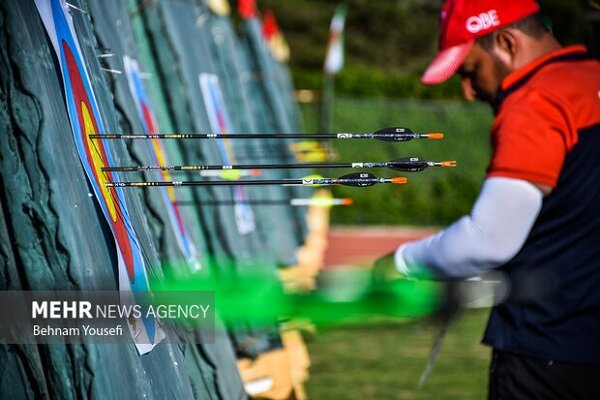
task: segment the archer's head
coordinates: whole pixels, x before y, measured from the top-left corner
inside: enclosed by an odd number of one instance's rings
[[[561,47],[542,22],[539,14],[539,6],[536,0],[447,0],[443,5],[440,17],[439,42],[439,52],[421,78],[423,84],[438,84],[447,80],[457,72],[460,76],[464,96],[469,102],[477,98],[492,103],[499,91],[502,81],[506,76],[528,64],[535,59]]]

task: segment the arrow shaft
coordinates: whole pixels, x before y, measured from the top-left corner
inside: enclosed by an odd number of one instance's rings
[[[369,174],[359,174],[366,177],[357,177],[352,175],[336,178],[316,178],[294,179],[277,179],[265,180],[211,181],[146,181],[106,182],[105,187],[158,187],[165,186],[169,187],[196,186],[243,186],[266,185],[303,185],[307,186],[318,185],[338,185],[362,187],[375,185],[381,183],[388,183],[401,184],[406,183],[406,178],[378,178]]]
[[[227,165],[194,165],[172,166],[124,166],[102,167],[102,171],[125,172],[156,171],[198,171],[217,170],[221,171],[234,170],[258,170],[281,169],[298,169],[321,168],[388,168],[400,171],[413,172],[421,171],[428,167],[451,166],[447,163],[456,163],[446,161],[440,162],[430,161],[426,161],[416,157],[410,157],[402,159],[386,162],[365,162],[343,163],[305,163],[283,164],[249,164]]]
[[[313,139],[317,140],[340,139],[375,139],[385,141],[399,141],[399,142],[422,138],[440,138],[427,133],[417,133],[411,132],[409,133],[347,133],[325,134],[308,134],[300,133],[280,134],[282,133],[268,134],[261,133],[253,134],[238,134],[232,133],[224,134],[204,133],[158,134],[94,134],[88,136],[92,139],[195,139],[209,140],[214,139],[249,139]]]
[[[95,139],[249,139],[247,140],[256,139],[335,139],[338,134],[300,134],[296,133],[284,134],[279,133],[271,134],[258,133],[256,134],[237,134],[233,133],[227,134],[201,133],[175,133],[173,134],[116,134],[90,135],[90,138]]]
[[[173,166],[126,166],[102,167],[102,171],[125,172],[156,171],[192,171],[215,170],[238,170],[261,169],[296,169],[319,168],[359,168],[384,167],[383,163],[362,163],[358,164],[354,163],[298,163],[294,164],[251,164],[229,165],[195,165]]]
[[[106,134],[102,135],[98,134],[89,135],[91,139],[245,139],[249,140],[254,139],[315,139],[319,140],[332,139],[385,139],[402,138],[408,140],[420,137],[420,134],[413,133],[391,134],[359,133],[318,134],[291,133],[289,134],[237,134],[233,133],[227,134],[216,134],[210,133],[206,134],[200,133],[176,133],[172,134]]]
[[[255,180],[233,181],[154,181],[142,181],[120,182],[113,182],[105,183],[106,187],[151,187],[164,186],[168,187],[191,186],[241,186],[264,185],[303,185],[303,179],[286,179],[284,180]]]

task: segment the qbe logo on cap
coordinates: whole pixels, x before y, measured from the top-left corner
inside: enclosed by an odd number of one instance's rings
[[[500,21],[498,17],[496,9],[493,9],[486,12],[481,13],[477,15],[469,17],[466,22],[466,28],[469,32],[473,33],[477,33],[483,30],[487,29],[491,27],[500,25]]]

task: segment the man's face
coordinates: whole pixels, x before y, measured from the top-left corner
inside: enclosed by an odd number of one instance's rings
[[[496,54],[497,49],[486,50],[476,43],[475,43],[461,66],[457,72],[460,75],[463,94],[466,100],[471,101],[479,99],[492,105],[499,91],[502,80],[507,76],[509,72],[508,68]]]

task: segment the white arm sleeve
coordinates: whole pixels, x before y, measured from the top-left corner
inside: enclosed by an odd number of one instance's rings
[[[395,262],[399,272],[408,275],[424,268],[440,278],[462,278],[475,275],[499,266],[513,258],[523,245],[541,209],[543,196],[542,192],[531,183],[523,180],[498,177],[485,179],[483,187],[470,215],[463,217],[444,230],[428,238],[400,246],[395,252]]]

